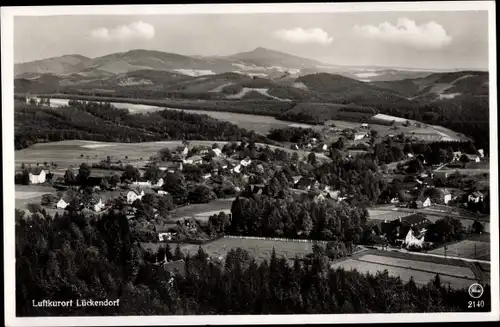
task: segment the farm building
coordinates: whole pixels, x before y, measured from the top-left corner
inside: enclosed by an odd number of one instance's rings
[[[479,203],[480,202],[484,201],[484,195],[480,192],[479,191],[475,191],[475,192],[470,193],[467,198],[469,202]]]
[[[29,180],[31,184],[40,184],[45,182],[47,174],[46,171],[39,167],[32,169],[29,172]]]

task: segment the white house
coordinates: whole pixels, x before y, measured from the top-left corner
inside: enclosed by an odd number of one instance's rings
[[[480,156],[478,155],[470,154],[466,154],[467,158],[468,156],[469,161],[479,163],[480,161]]]
[[[327,151],[328,147],[328,145],[327,144],[323,144],[322,149],[323,151]]]
[[[407,157],[409,158],[413,158],[415,156],[411,153],[407,153]]]
[[[31,184],[37,184],[44,183],[46,180],[46,173],[43,169],[39,168],[38,168],[31,170],[29,173],[29,179]]]
[[[423,202],[422,200],[422,206],[425,207],[430,207],[431,205],[431,200],[428,196]]]
[[[366,123],[362,123],[361,127],[364,128],[369,128],[369,125]]]
[[[476,151],[480,154],[479,155],[481,158],[484,157],[484,150],[483,149],[480,149]]]
[[[96,212],[100,212],[105,206],[105,204],[103,203],[101,198],[100,197],[98,201],[95,205],[94,203],[93,210]]]
[[[203,175],[203,179],[205,179],[205,180],[211,177],[212,176],[211,173],[208,173]]]
[[[216,148],[212,149],[212,150],[215,154],[217,157],[221,156],[222,152],[221,149],[217,148]]]
[[[57,202],[56,207],[59,209],[64,209],[70,204],[67,202],[62,198]]]
[[[185,156],[189,153],[189,148],[186,146],[185,146],[181,153]]]
[[[158,189],[158,194],[162,195],[166,195],[169,193],[167,191],[159,190]]]
[[[145,195],[144,190],[141,190],[140,194],[135,191],[129,191],[127,194],[127,202],[128,204],[132,204],[135,200],[142,200],[142,197]]]
[[[158,237],[160,242],[165,241],[171,241],[173,236],[173,233],[169,232],[164,232],[166,233],[159,233]]]
[[[447,189],[441,189],[441,192],[443,196],[443,201],[445,204],[449,204],[447,203],[452,200],[452,196],[449,190]]]
[[[162,187],[164,184],[164,182],[163,178],[160,178],[156,183],[151,186],[156,187]]]
[[[366,137],[367,135],[367,133],[363,132],[357,132],[359,133],[355,133],[354,138],[356,140],[360,140]]]
[[[245,167],[249,165],[251,165],[249,164],[253,161],[249,158],[246,158],[242,160],[241,159],[240,164]]]
[[[460,151],[455,151],[457,152],[453,152],[453,161],[458,161],[460,158],[462,154]]]
[[[468,195],[468,201],[476,203],[484,201],[484,196],[481,192],[477,191],[476,192],[472,192],[472,193]]]
[[[143,182],[135,181],[136,182],[132,182],[132,185],[136,186],[145,187],[151,187],[152,185],[150,181]]]
[[[312,200],[316,203],[323,201],[326,199],[324,195],[321,192],[319,195],[315,196],[314,200]]]
[[[311,141],[312,143],[316,143],[317,142],[317,138],[312,138]]]
[[[239,174],[240,172],[241,174],[241,165],[239,165],[235,166],[235,167],[231,169],[231,172],[234,172]]]

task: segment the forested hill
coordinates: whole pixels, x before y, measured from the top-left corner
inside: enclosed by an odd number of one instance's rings
[[[70,101],[69,108],[54,108],[17,102],[15,108],[15,149],[25,148],[35,143],[77,139],[110,142],[135,142],[156,141],[173,139],[178,140],[188,139],[223,141],[235,141],[247,138],[256,142],[273,143],[265,137],[240,128],[233,124],[217,120],[206,115],[191,114],[180,111],[166,110],[137,115],[131,114],[128,110],[114,108],[108,103],[101,104],[93,102]]]

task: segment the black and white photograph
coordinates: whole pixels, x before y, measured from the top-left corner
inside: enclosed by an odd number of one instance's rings
[[[287,323],[480,321],[499,320],[498,281],[498,182],[495,5],[493,1],[396,3],[184,5],[2,7],[2,114],[5,287],[6,321],[8,326],[150,325]]]

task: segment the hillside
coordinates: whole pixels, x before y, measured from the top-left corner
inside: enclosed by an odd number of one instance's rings
[[[422,78],[412,79],[408,79],[396,81],[372,82],[371,85],[388,90],[393,90],[406,96],[411,99],[432,100],[436,100],[451,99],[455,97],[464,95],[476,97],[477,96],[487,96],[489,91],[489,75],[487,72],[473,71],[459,71],[461,72],[441,73],[436,73]]]
[[[56,57],[40,60],[24,63],[15,64],[14,70],[15,76],[27,73],[33,73],[40,74],[47,73],[60,74],[64,74],[76,72],[80,71],[86,68],[91,59],[80,55],[65,55],[60,57]]]
[[[111,74],[115,75],[145,70],[166,71],[192,76],[198,76],[233,72],[247,75],[275,79],[302,76],[321,72],[340,75],[365,82],[399,80],[407,78],[418,78],[428,76],[429,72],[381,67],[354,67],[325,64],[318,61],[289,54],[274,50],[258,47],[251,51],[238,53],[228,56],[210,57],[194,55],[190,56],[153,50],[146,50],[138,49],[125,52],[115,53],[95,58],[89,58],[79,55],[68,55],[29,62],[15,65],[15,75],[19,78],[24,78],[26,74],[47,74],[66,75],[76,73],[84,77],[105,78]]]

